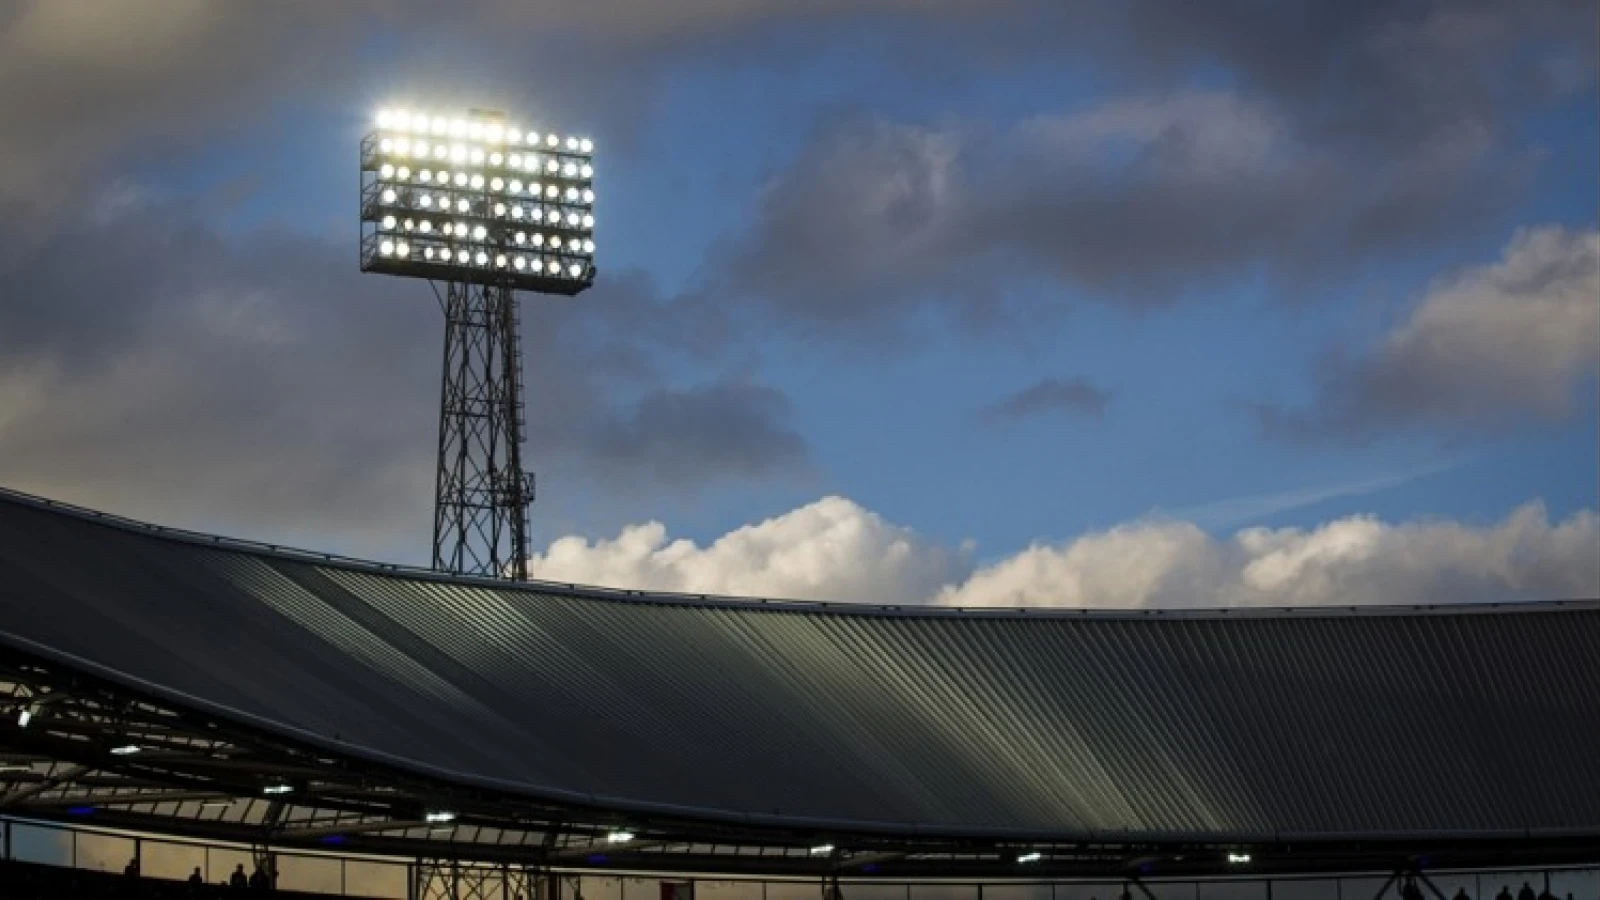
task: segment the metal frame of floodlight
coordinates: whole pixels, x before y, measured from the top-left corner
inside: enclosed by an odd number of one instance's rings
[[[464,282],[566,296],[576,295],[591,286],[595,278],[592,145],[586,139],[558,138],[559,146],[519,146],[378,129],[366,134],[361,143],[361,219],[360,266],[363,271],[440,281]],[[425,158],[411,149],[413,141],[426,143]],[[440,185],[439,172],[449,173],[447,183]]]

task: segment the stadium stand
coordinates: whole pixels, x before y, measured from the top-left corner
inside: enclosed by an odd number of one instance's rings
[[[71,681],[267,753],[295,754],[301,776],[282,791],[315,792],[333,813],[321,821],[310,803],[267,825],[279,836],[370,842],[430,839],[423,813],[449,802],[451,852],[526,850],[563,859],[810,872],[850,847],[873,850],[885,870],[904,873],[1013,868],[1019,850],[1041,847],[1046,865],[1090,865],[1087,850],[1069,860],[1060,848],[1109,847],[1094,865],[1183,858],[1169,847],[1254,848],[1259,863],[1292,846],[1305,865],[1352,865],[1376,852],[1478,854],[1595,845],[1600,819],[1600,603],[1589,601],[1394,609],[1359,596],[1345,609],[1171,611],[967,610],[722,599],[464,579],[160,530],[16,495],[0,495],[0,644],[12,658],[15,714]],[[337,773],[364,766],[402,786],[406,810],[358,814]],[[198,820],[183,804],[112,802],[93,798],[104,812]],[[106,772],[157,764],[148,754],[76,761]],[[204,766],[142,770],[148,780],[191,778]],[[275,785],[249,781],[222,790],[258,796]],[[14,743],[43,733],[13,726],[3,734]],[[56,783],[35,799],[67,796]]]

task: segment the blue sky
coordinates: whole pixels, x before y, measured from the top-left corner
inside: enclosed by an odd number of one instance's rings
[[[1592,8],[1536,2],[1523,15],[1491,4],[1354,4],[1343,15],[1310,5],[1264,22],[1220,3],[1204,11],[1154,3],[1070,13],[1020,0],[994,16],[955,0],[920,10],[888,2],[810,9],[785,3],[695,3],[667,18],[606,2],[549,29],[557,11],[468,3],[457,20],[409,3],[331,11],[313,4],[154,28],[147,54],[111,51],[96,71],[67,73],[76,55],[112,45],[116,26],[22,3],[0,41],[14,53],[0,80],[63,76],[35,100],[14,98],[0,159],[15,161],[0,202],[37,213],[41,227],[0,262],[39,296],[83,288],[44,264],[53,241],[114,241],[153,220],[176,236],[121,302],[143,324],[204,308],[282,342],[279,356],[219,353],[212,371],[144,327],[126,328],[94,364],[142,372],[170,364],[189,373],[122,400],[111,381],[69,380],[71,335],[108,328],[98,315],[14,311],[11,340],[14,410],[0,417],[0,482],[171,522],[415,561],[425,556],[438,325],[426,285],[355,275],[355,143],[385,103],[501,105],[535,123],[592,134],[598,146],[600,286],[530,317],[530,353],[551,361],[552,373],[530,372],[532,455],[544,489],[534,528],[541,547],[567,534],[596,541],[652,519],[699,544],[836,494],[940,547],[976,541],[973,566],[1131,523],[1182,519],[1222,539],[1246,526],[1311,529],[1353,516],[1491,527],[1534,500],[1557,522],[1597,506],[1596,359],[1582,345],[1560,359],[1517,334],[1484,337],[1443,364],[1420,338],[1406,357],[1379,352],[1446,283],[1510,260],[1520,231],[1555,228],[1580,253],[1595,243],[1600,139],[1592,37]],[[1046,380],[1077,380],[1103,393],[1103,410],[1058,408],[1000,422],[983,411]],[[1478,403],[1432,396],[1461,383],[1449,364],[1495,383],[1529,386]],[[177,417],[199,464],[137,430],[164,409]],[[96,396],[108,409],[69,427],[40,401],[48,397]],[[231,418],[243,404],[282,426],[263,438]],[[773,440],[717,432],[714,422],[748,422]],[[698,417],[644,416],[664,396]],[[1398,371],[1416,390],[1369,390]],[[241,514],[239,497],[284,496]],[[198,399],[183,393],[194,378],[216,382]],[[197,465],[228,486],[209,491]]]

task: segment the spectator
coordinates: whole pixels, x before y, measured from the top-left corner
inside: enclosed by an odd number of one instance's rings
[[[197,897],[202,894],[204,886],[204,881],[200,867],[196,866],[187,880],[188,890],[189,897]]]
[[[1522,886],[1517,895],[1517,900],[1537,900],[1537,897],[1529,882],[1525,881]]]
[[[1453,896],[1452,900],[1472,900],[1463,887],[1459,887],[1457,893]]]
[[[1423,894],[1414,879],[1408,878],[1403,883],[1401,889],[1401,894],[1402,900],[1423,900]]]
[[[1509,885],[1504,885],[1500,893],[1496,895],[1496,900],[1514,900],[1509,889]]]
[[[242,892],[248,889],[248,878],[241,863],[237,865],[229,880],[229,887],[236,892]]]
[[[271,887],[271,883],[264,866],[258,864],[254,872],[249,879],[249,886],[252,892],[263,894],[270,892]]]

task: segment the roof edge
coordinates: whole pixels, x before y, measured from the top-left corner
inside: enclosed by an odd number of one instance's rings
[[[394,576],[440,583],[473,585],[531,593],[620,602],[852,615],[992,619],[1089,618],[1134,620],[1177,619],[1339,618],[1361,616],[1478,615],[1600,609],[1600,598],[1568,598],[1449,604],[1361,604],[1336,606],[1149,608],[1127,607],[974,607],[921,604],[881,604],[652,591],[536,580],[514,581],[448,573],[413,565],[380,562],[277,544],[211,534],[146,522],[0,486],[0,502],[37,509],[129,533],[271,559],[307,562],[371,574]]]

